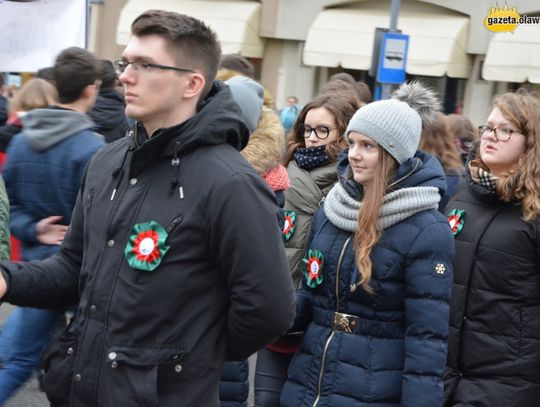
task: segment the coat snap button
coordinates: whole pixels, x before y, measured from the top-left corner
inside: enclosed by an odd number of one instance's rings
[[[118,364],[118,363],[117,361],[113,361],[111,364],[111,368],[113,369],[117,368]]]
[[[79,382],[83,379],[82,378],[81,374],[76,374],[74,376],[74,380],[77,382]]]
[[[96,306],[95,305],[91,305],[90,307],[90,311],[93,312],[97,311],[96,310]]]
[[[72,355],[74,351],[72,347],[69,347],[66,352],[68,355]]]
[[[113,351],[114,352],[110,352],[108,355],[108,358],[111,360],[115,360],[117,357],[117,353]]]
[[[178,365],[175,365],[174,369],[176,373],[180,373],[182,371],[182,367],[179,363]]]
[[[130,181],[130,185],[132,185],[132,186],[136,184],[137,182],[137,178],[131,178]]]
[[[110,239],[107,243],[108,247],[113,247],[115,243],[115,241],[111,239],[111,241]]]

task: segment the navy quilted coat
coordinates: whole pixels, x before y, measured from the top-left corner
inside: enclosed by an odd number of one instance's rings
[[[326,217],[323,210],[319,210],[314,219],[310,248],[321,251],[324,257],[322,284],[313,289],[304,284],[298,295],[297,316],[293,329],[306,329],[301,346],[292,361],[281,398],[282,406],[354,407],[378,406],[440,407],[443,401],[443,387],[442,376],[446,362],[449,309],[452,280],[452,262],[454,251],[454,241],[446,218],[434,209],[418,213],[384,230],[381,239],[372,251],[373,273],[371,284],[375,294],[371,295],[360,288],[352,293],[349,286],[359,280],[353,249],[352,233],[336,228]],[[418,151],[417,156],[402,164],[398,170],[399,187],[436,186],[443,194],[446,183],[439,163],[427,154]],[[351,196],[358,196],[358,186],[351,181],[345,181],[349,172],[346,156],[341,158],[338,168],[340,180]],[[332,327],[336,312],[355,315],[356,325],[348,332]]]
[[[48,258],[59,250],[59,246],[42,244],[36,240],[36,226],[39,221],[49,216],[59,215],[63,217],[62,224],[69,225],[72,213],[87,163],[90,159],[104,144],[103,137],[91,130],[94,124],[86,114],[62,108],[46,108],[32,110],[24,118],[24,129],[11,140],[7,152],[7,159],[4,169],[4,177],[10,204],[10,227],[13,235],[21,241],[23,260],[27,261]]]

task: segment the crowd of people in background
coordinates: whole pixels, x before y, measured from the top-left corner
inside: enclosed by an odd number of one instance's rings
[[[91,52],[75,47],[61,51],[53,66],[40,70],[17,91],[0,95],[0,300],[17,305],[0,330],[0,406],[36,371],[45,370],[42,385],[53,406],[137,405],[246,407],[250,388],[248,356],[257,353],[253,390],[255,407],[300,406],[534,407],[540,393],[540,100],[524,90],[494,96],[490,114],[478,129],[461,113],[443,114],[438,93],[417,81],[398,86],[389,99],[374,101],[370,86],[345,72],[334,73],[311,100],[302,103],[291,94],[279,110],[269,90],[259,83],[254,65],[240,54],[222,55],[213,30],[195,18],[171,12],[148,10],[133,22],[131,39],[119,61],[98,60]]]

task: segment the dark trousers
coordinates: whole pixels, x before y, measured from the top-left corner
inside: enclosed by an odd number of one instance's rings
[[[282,388],[287,378],[287,372],[290,361],[294,354],[286,354],[280,353],[267,349],[263,349],[258,352],[254,382],[255,407],[279,407],[280,403],[280,397]]]

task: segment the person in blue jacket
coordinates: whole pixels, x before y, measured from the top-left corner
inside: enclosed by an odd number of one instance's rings
[[[93,106],[99,87],[99,65],[94,55],[83,48],[71,47],[60,52],[55,63],[55,85],[58,92],[58,101],[51,106],[31,110],[22,117],[23,129],[10,142],[3,174],[10,203],[10,227],[12,234],[21,241],[23,261],[47,259],[58,252],[69,225],[87,162],[104,144],[103,137],[93,131],[94,124],[86,114]],[[15,308],[1,329],[0,338],[0,405],[4,404],[29,377],[41,359],[42,352],[52,336],[56,323],[63,321],[64,308],[46,309],[22,306]],[[54,293],[50,292],[49,297],[55,297]]]
[[[422,114],[426,121],[433,116],[435,103],[429,97],[430,91],[417,83],[402,86],[399,98],[374,102],[359,109],[352,118],[345,133],[349,148],[340,157],[338,164],[339,181],[329,193],[322,208],[313,219],[311,242],[303,260],[305,277],[297,298],[297,316],[292,330],[305,330],[300,348],[292,360],[281,398],[281,405],[285,407],[317,406],[322,407],[380,406],[441,407],[443,402],[443,385],[442,376],[446,362],[449,310],[452,281],[453,238],[446,218],[436,209],[446,186],[444,173],[438,161],[426,153],[417,150],[423,123]]]

